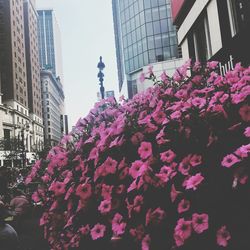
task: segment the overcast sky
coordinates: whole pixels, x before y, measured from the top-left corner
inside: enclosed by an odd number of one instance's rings
[[[61,31],[62,45],[64,80],[64,88],[66,100],[66,112],[69,117],[69,127],[75,124],[79,117],[85,116],[96,101],[99,88],[97,76],[98,71],[97,64],[101,55],[106,66],[104,72],[105,76],[104,85],[106,90],[115,90],[117,95],[118,87],[117,72],[115,50],[112,10],[111,0],[37,0],[37,8],[44,8],[51,7],[55,10],[55,14]]]

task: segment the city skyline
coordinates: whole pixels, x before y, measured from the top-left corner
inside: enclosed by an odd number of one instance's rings
[[[54,0],[50,1],[42,0],[37,0],[37,9],[48,8],[53,8],[55,12],[61,33],[62,43],[63,64],[65,100],[66,112],[69,116],[69,131],[74,126],[78,119],[87,115],[89,111],[94,105],[96,101],[96,94],[99,90],[98,80],[97,76],[98,72],[97,66],[100,56],[103,56],[103,60],[106,66],[104,73],[105,74],[104,81],[105,90],[115,90],[117,99],[119,98],[118,89],[117,69],[116,64],[114,36],[111,1],[108,0],[102,1],[95,0],[88,2],[77,0],[68,1],[64,0]],[[65,18],[70,14],[70,18]]]

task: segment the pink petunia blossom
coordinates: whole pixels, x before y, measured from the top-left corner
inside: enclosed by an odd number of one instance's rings
[[[85,200],[89,198],[92,194],[92,189],[90,184],[89,183],[85,183],[83,184],[79,184],[77,188],[76,189],[76,195],[80,197],[83,200]]]
[[[142,243],[142,250],[149,250],[150,248],[151,239],[149,234],[148,234],[143,238]]]
[[[131,138],[131,142],[135,145],[138,145],[139,144],[143,141],[144,137],[144,135],[140,132],[135,133]]]
[[[117,224],[119,223],[112,224],[112,229],[114,234],[117,236],[123,235],[125,233],[126,225],[128,225],[124,222],[121,223]]]
[[[200,165],[202,162],[202,157],[199,155],[193,155],[190,159],[190,165],[193,167]]]
[[[106,226],[98,223],[98,224],[95,225],[91,230],[91,236],[93,240],[96,240],[100,238],[104,237],[104,235],[106,230]]]
[[[151,223],[155,225],[156,225],[160,224],[165,217],[166,216],[166,212],[159,207],[157,208],[156,209],[152,211],[152,209],[149,209],[146,215],[146,225],[150,224]]]
[[[184,175],[188,175],[191,168],[191,165],[190,167],[189,162],[183,161],[179,164],[178,168],[179,172]]]
[[[166,163],[170,163],[175,159],[176,155],[172,150],[168,150],[162,153],[160,153],[160,157],[161,161]]]
[[[112,195],[113,186],[104,184],[102,184],[101,191],[101,196],[105,199],[110,199],[112,198],[111,193]]]
[[[66,186],[64,182],[53,182],[50,187],[49,190],[50,191],[54,192],[55,196],[59,196],[63,194],[65,194],[66,190]]]
[[[141,225],[139,225],[135,228],[131,228],[129,232],[130,232],[131,236],[135,238],[140,241],[142,240],[145,233],[145,229],[144,229],[143,225],[139,224]]]
[[[167,83],[169,79],[169,77],[166,73],[165,70],[160,76],[162,82]]]
[[[188,211],[190,208],[190,201],[183,199],[182,199],[178,205],[177,211],[179,212],[177,213],[182,213]]]
[[[228,154],[230,155],[225,156],[222,161],[221,163],[223,167],[225,167],[229,168],[236,164],[236,163],[240,162],[239,158],[237,157],[233,154]]]
[[[103,164],[105,171],[108,174],[114,174],[116,171],[117,164],[118,164],[116,160],[115,160],[110,157],[108,157]]]
[[[208,223],[208,215],[206,214],[200,214],[194,213],[192,216],[192,225],[195,232],[199,234],[203,232],[208,229],[209,224]]]
[[[171,187],[170,197],[172,202],[174,202],[179,194],[182,192],[178,191],[177,191],[173,183]]]
[[[122,214],[116,213],[112,220],[112,230],[115,236],[117,236],[121,235],[125,233],[126,224],[127,223],[123,222],[123,216],[121,215]]]
[[[155,111],[152,115],[152,117],[157,124],[162,124],[166,118],[166,115],[163,111],[159,110],[160,111]]]
[[[204,179],[204,177],[200,174],[202,173],[197,173],[196,175],[192,176],[191,177],[187,179],[186,183],[185,187],[186,185],[186,189],[191,189],[196,190],[197,188],[201,183]]]
[[[197,108],[201,109],[205,106],[206,102],[206,99],[198,97],[194,97],[196,98],[193,98],[191,102],[193,106],[197,107]]]
[[[141,145],[138,150],[138,153],[142,159],[146,159],[150,157],[151,155],[152,157],[152,146],[150,142],[145,142],[145,141],[141,143]]]
[[[216,234],[217,239],[217,243],[218,245],[223,247],[227,247],[228,243],[228,242],[231,238],[231,236],[229,232],[226,227],[227,226],[222,226],[217,232],[217,236]]]
[[[249,157],[248,156],[248,155],[250,152],[250,144],[246,144],[248,145],[243,145],[238,149],[235,151],[235,154],[240,157],[243,158]]]
[[[176,111],[174,112],[170,115],[170,117],[171,119],[176,120],[177,120],[181,117],[182,113],[180,111]]]
[[[98,209],[101,213],[102,214],[106,214],[110,212],[111,210],[111,200],[107,199],[108,200],[103,200],[100,204],[98,208]]]
[[[239,111],[239,113],[243,121],[248,122],[250,121],[250,107],[249,105],[245,105],[241,107]]]
[[[130,169],[129,168],[129,173],[135,180],[139,175],[139,173],[140,169],[144,164],[145,163],[139,160],[138,160],[134,162],[133,162]]]
[[[90,228],[89,224],[86,225],[79,228],[79,232],[83,235],[85,235],[89,234],[90,230]]]
[[[244,132],[244,135],[249,138],[250,138],[250,127],[247,127]]]
[[[190,237],[192,232],[191,221],[185,221],[184,218],[180,218],[182,219],[179,219],[175,228],[174,235],[175,241],[177,246],[180,246],[184,244],[185,240],[189,238]]]

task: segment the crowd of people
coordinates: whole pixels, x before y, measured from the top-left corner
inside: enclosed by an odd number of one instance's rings
[[[41,213],[41,208],[32,203],[30,196],[30,192],[20,180],[20,176],[18,175],[15,183],[11,182],[10,184],[9,176],[5,169],[0,169],[0,250],[48,250],[49,248],[46,242],[43,238],[43,234],[41,229],[39,226],[39,220]]]

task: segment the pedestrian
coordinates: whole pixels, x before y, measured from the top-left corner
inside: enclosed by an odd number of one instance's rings
[[[5,222],[5,218],[9,216],[8,213],[8,212],[3,202],[1,200],[0,202],[0,249],[3,250],[19,250],[19,243],[17,234],[13,227],[12,227],[8,224]]]
[[[21,190],[17,189],[14,192],[14,198],[11,200],[10,205],[10,209],[12,210],[14,218],[21,217],[22,217],[26,215],[30,206],[30,202],[28,200],[26,196]]]

